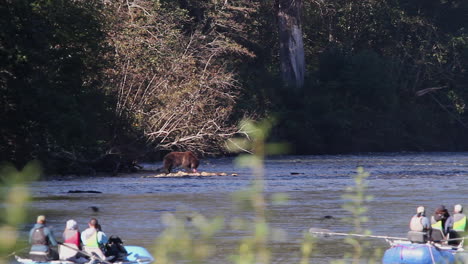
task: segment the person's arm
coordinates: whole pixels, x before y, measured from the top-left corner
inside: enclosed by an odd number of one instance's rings
[[[451,215],[447,220],[445,224],[445,233],[447,234],[453,229],[454,219]]]
[[[97,235],[98,237],[98,243],[102,245],[106,244],[108,241],[108,239],[105,233],[101,231],[98,231]]]
[[[30,231],[29,236],[29,244],[32,244],[32,236],[34,229],[33,227]]]
[[[57,246],[57,242],[55,238],[51,229],[49,228],[47,228],[48,233],[47,236],[49,241],[52,246]],[[46,229],[45,227],[44,229]]]
[[[97,233],[98,239],[98,243],[101,245],[105,245],[108,241],[108,239],[105,233],[101,231],[98,231],[98,235]]]
[[[83,244],[84,245],[87,238],[86,236],[87,236],[88,229],[86,229],[82,232],[81,233],[81,241]]]
[[[423,229],[427,229],[426,230],[430,229],[431,226],[428,218],[426,217],[422,217],[421,219],[421,223],[423,227]]]

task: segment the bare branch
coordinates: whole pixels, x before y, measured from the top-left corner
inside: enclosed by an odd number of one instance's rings
[[[448,88],[448,86],[446,85],[443,86],[435,87],[426,88],[421,90],[416,91],[416,96],[421,96],[431,92],[433,92],[441,89]]]

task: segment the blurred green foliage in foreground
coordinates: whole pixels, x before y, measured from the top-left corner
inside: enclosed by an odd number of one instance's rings
[[[28,184],[33,181],[39,178],[41,171],[41,165],[36,161],[31,161],[21,171],[17,170],[12,164],[0,164],[0,204],[4,206],[0,206],[0,264],[6,264],[8,259],[15,251],[26,246],[20,242],[18,232],[18,226],[25,222],[27,216],[25,208],[30,197],[30,193],[28,189]]]

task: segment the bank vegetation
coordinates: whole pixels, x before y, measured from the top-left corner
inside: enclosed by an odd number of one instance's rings
[[[161,154],[173,150],[193,150],[201,156],[225,154],[225,140],[240,134],[237,123],[243,118],[257,119],[274,115],[278,123],[272,131],[273,139],[290,142],[294,154],[313,154],[373,151],[462,151],[468,148],[466,104],[468,97],[468,38],[466,24],[468,2],[460,0],[331,1],[309,0],[238,0],[222,1],[188,0],[130,0],[121,1],[5,0],[0,3],[0,160],[12,161],[20,168],[31,159],[40,159],[50,173],[88,173],[99,170],[132,170],[135,162],[160,158]]]

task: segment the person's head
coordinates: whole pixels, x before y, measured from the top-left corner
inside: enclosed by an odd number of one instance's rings
[[[435,213],[435,217],[442,219],[445,219],[449,217],[450,215],[448,211],[445,207],[444,205],[440,205],[440,206],[436,208]]]
[[[463,208],[461,204],[458,204],[454,206],[454,213],[461,213],[463,212]]]
[[[425,214],[425,210],[424,206],[421,206],[417,207],[417,214],[420,215],[424,215]]]
[[[35,221],[39,224],[45,224],[46,222],[46,217],[44,215],[40,215],[37,217],[37,221]]]
[[[91,219],[88,224],[89,224],[90,228],[91,227],[97,228],[99,225],[98,220],[95,218],[91,218]]]
[[[78,230],[77,222],[75,220],[71,219],[67,221],[66,224],[66,229],[69,230]]]
[[[435,214],[441,214],[441,215],[445,214],[445,213],[447,210],[444,205],[441,205],[437,207],[435,211]]]

